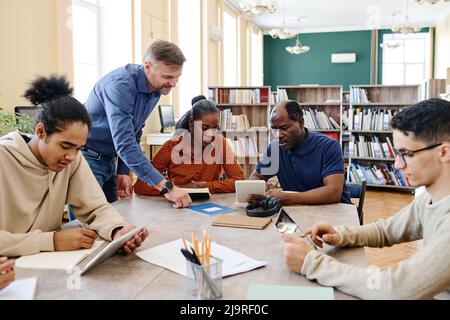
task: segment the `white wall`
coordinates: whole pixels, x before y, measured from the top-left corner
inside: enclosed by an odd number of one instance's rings
[[[13,112],[15,105],[30,105],[22,96],[29,82],[37,75],[46,75],[59,72],[61,68],[59,61],[58,44],[58,7],[57,0],[0,0],[0,105],[3,109]]]
[[[437,25],[435,31],[435,71],[434,78],[439,79],[443,79],[447,78],[447,69],[450,68],[450,14]]]

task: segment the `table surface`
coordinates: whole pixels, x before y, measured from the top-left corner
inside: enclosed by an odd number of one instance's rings
[[[192,213],[184,209],[174,209],[171,203],[161,197],[134,196],[114,203],[114,207],[131,223],[136,225],[149,221],[149,237],[143,244],[140,250],[163,244],[183,237],[188,240],[194,231],[199,238],[204,230],[211,234],[213,241],[258,260],[268,261],[266,266],[252,271],[223,278],[223,299],[245,299],[249,283],[309,286],[319,286],[316,282],[309,281],[305,277],[290,271],[284,263],[280,235],[274,228],[274,220],[263,230],[258,230],[211,226],[214,218]],[[141,260],[135,254],[127,255],[118,254],[86,272],[79,280],[79,289],[73,289],[78,279],[63,271],[28,269],[17,268],[17,278],[38,277],[35,299],[190,299],[187,293],[187,279],[171,271]],[[334,225],[342,225],[355,226],[359,224],[356,207],[352,205],[339,204],[315,206],[286,206],[285,209],[302,230],[321,220],[327,221]],[[367,263],[363,248],[348,248],[341,250],[336,248],[328,253],[342,262],[364,267]],[[235,194],[212,195],[210,201],[230,207],[235,207]],[[355,298],[335,290],[335,299],[353,299]],[[237,208],[233,214],[245,214],[243,208]]]

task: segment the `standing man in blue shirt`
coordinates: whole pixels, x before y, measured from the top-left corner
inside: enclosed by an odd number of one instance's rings
[[[281,200],[285,204],[297,204],[314,205],[336,203],[340,202],[350,203],[350,194],[345,185],[343,154],[339,143],[333,139],[322,134],[311,131],[304,127],[303,113],[298,103],[294,101],[283,101],[273,109],[270,119],[271,127],[279,138],[271,142],[263,157],[257,165],[256,170],[251,174],[250,179],[255,180],[267,180],[276,175],[283,190],[269,189],[268,194]]]
[[[176,187],[155,169],[148,160],[140,147],[140,142],[145,121],[158,102],[162,94],[167,95],[176,85],[182,73],[185,57],[179,47],[172,43],[158,39],[151,45],[145,54],[143,65],[130,64],[112,71],[97,82],[85,104],[92,118],[92,129],[85,147],[83,153],[109,202],[114,202],[119,197],[131,196],[132,192],[132,183],[129,175],[130,169],[143,181],[156,188],[169,200],[175,203],[175,207],[180,208],[188,206],[191,202],[189,194],[183,190]]]

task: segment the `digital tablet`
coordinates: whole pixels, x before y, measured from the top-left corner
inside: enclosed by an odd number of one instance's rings
[[[239,180],[235,182],[236,194],[236,205],[243,207],[247,205],[247,199],[250,194],[265,195],[266,182],[262,180]]]
[[[123,247],[124,244],[138,233],[144,229],[149,223],[148,222],[137,227],[129,232],[114,240],[110,242],[106,242],[100,246],[88,256],[80,262],[78,266],[80,269],[80,275],[84,274],[88,270],[106,260],[112,256]]]

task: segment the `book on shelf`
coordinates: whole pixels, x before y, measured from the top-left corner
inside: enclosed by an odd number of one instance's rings
[[[368,98],[368,94],[367,89],[364,88],[354,87],[352,88],[351,89],[350,96],[350,100],[352,104],[360,104],[369,103],[370,101]]]
[[[216,90],[214,89],[208,89],[207,99],[212,101],[216,101]]]
[[[262,88],[260,89],[259,90],[260,95],[259,99],[260,103],[269,103],[270,97],[270,89],[268,88]],[[257,90],[259,89],[254,89]]]
[[[347,130],[349,127],[349,111],[347,108],[345,111],[344,109],[341,116],[342,124],[342,129]]]
[[[354,134],[350,136],[349,145],[349,152],[348,156],[351,157],[381,158],[388,159],[394,159],[393,149],[389,137],[386,137],[384,142],[381,137],[375,136],[369,137],[362,135]]]
[[[308,108],[303,110],[305,123],[305,126],[310,129],[325,130],[334,130],[332,129],[340,130],[340,125],[333,118],[329,116],[323,111],[317,110],[312,108]]]
[[[238,158],[247,157],[256,157],[259,155],[257,146],[256,139],[251,137],[239,137],[235,140],[230,139],[232,138],[226,138],[226,139],[231,147]]]
[[[219,115],[219,124],[221,129],[224,130],[246,130],[250,129],[250,124],[248,118],[246,114],[234,115],[230,109],[223,109],[225,110],[220,110]]]
[[[390,122],[392,118],[398,111],[385,108],[356,108],[352,110],[351,109],[349,118],[352,130],[375,131],[391,131]]]
[[[335,132],[324,132],[323,134],[339,142],[339,133]]]
[[[269,103],[269,88],[242,89],[236,89],[218,88],[218,97],[211,93],[207,94],[218,99],[216,100],[218,104],[264,104]]]
[[[280,87],[277,91],[277,101],[275,102],[279,103],[283,101],[289,100],[286,89],[280,89]]]
[[[403,175],[402,171],[397,169],[391,164],[384,163],[380,164],[375,164],[365,165],[358,163],[351,162],[349,170],[350,182],[361,183],[362,180],[366,180],[368,184],[377,185],[386,185],[400,187],[411,187],[411,185],[407,178]]]

